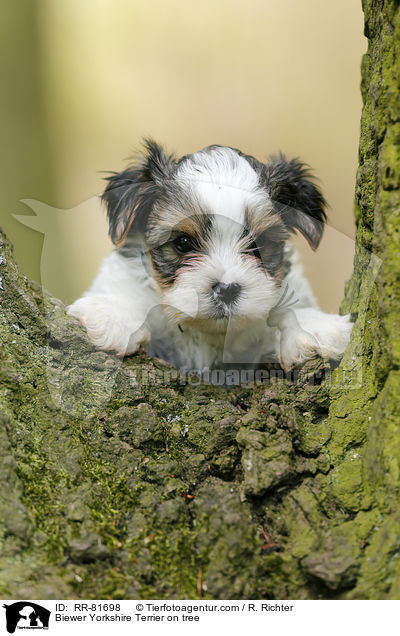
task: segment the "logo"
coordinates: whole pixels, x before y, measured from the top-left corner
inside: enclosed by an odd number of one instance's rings
[[[16,628],[21,629],[48,629],[49,619],[51,612],[45,608],[35,603],[28,601],[24,601],[20,602],[16,602],[10,605],[4,604],[3,606],[6,610],[6,627],[8,632],[12,634],[15,632]]]

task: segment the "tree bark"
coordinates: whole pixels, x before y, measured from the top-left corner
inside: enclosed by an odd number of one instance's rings
[[[400,354],[400,235],[399,196],[400,174],[400,104],[399,79],[400,8],[397,0],[364,1],[368,46],[362,68],[363,109],[356,195],[357,247],[353,277],[347,286],[343,309],[355,318],[352,340],[340,366],[331,374],[327,365],[318,360],[305,364],[296,383],[281,376],[263,385],[226,388],[185,383],[174,369],[141,353],[123,361],[93,349],[78,322],[66,315],[64,307],[19,274],[9,242],[1,235],[0,278],[1,302],[0,403],[1,422],[0,539],[0,595],[5,598],[275,598],[374,599],[400,598],[400,513],[398,501],[400,482],[399,358]]]

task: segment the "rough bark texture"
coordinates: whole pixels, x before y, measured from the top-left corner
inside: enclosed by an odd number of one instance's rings
[[[15,598],[334,598],[400,598],[400,513],[398,501],[400,481],[399,357],[400,353],[399,231],[400,139],[400,9],[397,1],[364,1],[369,49],[363,61],[363,111],[356,199],[358,242],[354,273],[346,292],[343,310],[352,312],[356,321],[352,341],[341,365],[326,382],[322,361],[308,362],[296,384],[281,378],[264,386],[233,388],[185,385],[175,373],[165,382],[165,366],[140,354],[122,362],[113,356],[94,350],[75,320],[67,317],[62,304],[44,294],[19,274],[8,242],[1,236],[0,273],[1,306],[0,399],[1,426],[0,433],[0,596]]]

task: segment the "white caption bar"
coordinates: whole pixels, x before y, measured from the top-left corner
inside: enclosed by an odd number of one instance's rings
[[[400,601],[297,601],[283,600],[269,601],[253,600],[216,601],[162,600],[98,601],[60,600],[56,601],[4,600],[0,602],[0,634],[14,633],[18,636],[29,636],[34,629],[37,636],[42,632],[47,636],[67,634],[103,635],[131,635],[136,633],[172,635],[192,633],[204,634],[205,629],[213,630],[230,628],[235,630],[260,629],[260,634],[279,634],[288,630],[296,635],[319,636],[336,636],[340,633],[368,635],[392,631],[394,625],[398,624]]]

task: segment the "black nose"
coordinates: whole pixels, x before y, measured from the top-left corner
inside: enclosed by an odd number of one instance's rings
[[[232,283],[228,284],[219,282],[212,286],[213,291],[216,298],[226,304],[229,304],[235,301],[238,297],[240,293],[241,287],[238,283]]]

